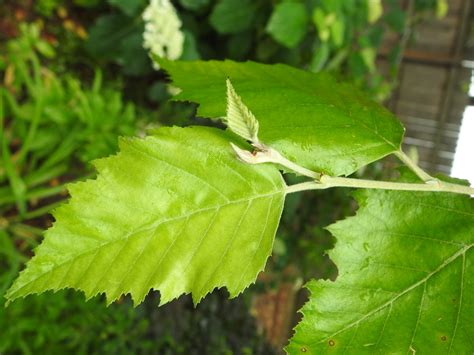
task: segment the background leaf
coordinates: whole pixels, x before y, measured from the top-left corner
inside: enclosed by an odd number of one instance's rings
[[[303,308],[304,319],[298,326],[287,350],[291,353],[319,354],[328,352],[343,353],[406,353],[465,354],[473,352],[474,316],[474,199],[464,196],[446,194],[385,191],[362,191],[356,194],[360,207],[357,215],[328,227],[337,239],[336,248],[329,254],[340,270],[336,281],[312,281],[307,286],[312,295],[310,300]]]
[[[214,8],[210,16],[209,20],[212,26],[221,34],[229,34],[238,33],[248,29],[252,25],[255,13],[255,3],[251,0],[220,0]]]
[[[150,289],[160,290],[162,304],[184,294],[191,293],[195,303],[215,288],[226,286],[232,296],[236,296],[257,278],[271,252],[274,238],[283,206],[285,184],[277,168],[273,166],[250,166],[238,161],[229,144],[230,136],[222,131],[211,128],[163,128],[145,139],[122,139],[119,155],[96,161],[99,176],[96,180],[70,185],[71,200],[55,212],[56,222],[46,233],[45,239],[26,268],[7,293],[8,301],[30,294],[69,287],[84,291],[88,299],[99,293],[105,293],[109,303],[129,292],[136,305],[142,301]]]
[[[95,57],[111,59],[120,54],[120,49],[117,43],[120,43],[122,39],[134,31],[135,26],[132,20],[127,16],[120,14],[112,14],[100,17],[90,29],[89,36],[85,46],[88,52]]]
[[[122,14],[111,14],[99,17],[90,30],[89,36],[85,46],[87,52],[97,59],[104,60],[112,60],[123,67],[123,72],[128,75],[135,76],[144,75],[150,73],[152,69],[148,54],[143,47],[143,37],[144,25],[133,18]]]
[[[329,57],[329,46],[326,42],[322,42],[315,50],[309,67],[311,71],[316,72],[320,72],[326,63]]]
[[[381,16],[383,12],[383,8],[382,1],[380,0],[367,0],[368,12],[368,19],[369,23],[373,23],[377,21]]]
[[[260,126],[259,137],[262,142],[269,145],[283,153],[286,157],[308,168],[333,175],[349,174],[361,167],[386,155],[398,150],[403,136],[403,128],[398,120],[382,106],[370,100],[352,86],[339,83],[327,73],[312,73],[300,70],[284,65],[268,65],[251,62],[244,63],[211,61],[207,62],[174,62],[158,59],[160,66],[169,72],[176,86],[184,90],[174,98],[181,100],[200,103],[197,114],[204,117],[220,118],[225,116],[226,104],[226,79],[230,78],[235,89],[259,122]]]
[[[308,18],[307,17],[307,11],[304,4],[296,2],[284,2],[277,5],[274,10],[267,25],[266,31],[279,43],[289,48],[295,47],[303,38],[306,32]]]

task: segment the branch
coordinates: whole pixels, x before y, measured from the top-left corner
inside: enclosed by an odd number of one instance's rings
[[[399,158],[425,182],[423,183],[407,183],[359,179],[339,177],[333,177],[315,172],[301,166],[287,159],[274,149],[266,146],[262,143],[254,144],[256,151],[252,152],[240,148],[234,144],[230,143],[237,155],[239,159],[246,163],[250,164],[273,163],[278,164],[298,174],[312,178],[312,181],[287,186],[285,190],[287,194],[301,191],[322,189],[326,189],[334,187],[345,187],[375,189],[412,191],[446,192],[470,195],[474,195],[474,188],[442,181],[431,176],[418,167],[407,155],[400,150],[394,154]]]
[[[289,186],[285,189],[287,194],[301,191],[322,189],[326,189],[334,187],[348,187],[357,188],[380,189],[391,190],[414,191],[445,192],[470,195],[474,195],[474,188],[445,182],[437,180],[435,182],[422,184],[418,183],[405,183],[381,181],[348,178],[338,177],[322,176],[319,181],[311,181]]]

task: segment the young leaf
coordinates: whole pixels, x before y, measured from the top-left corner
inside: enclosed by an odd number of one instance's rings
[[[199,102],[198,115],[205,117],[217,118],[225,116],[226,110],[225,83],[228,77],[242,100],[259,121],[259,139],[280,152],[288,158],[307,168],[333,175],[350,174],[365,165],[399,149],[403,134],[403,128],[395,116],[380,105],[367,98],[350,85],[341,84],[326,73],[310,73],[284,65],[268,65],[251,62],[244,63],[211,61],[207,62],[172,62],[161,59],[157,59],[161,67],[169,72],[176,86],[183,90],[175,99]]]
[[[235,91],[230,80],[228,78],[226,82],[227,88],[227,106],[226,123],[232,131],[241,137],[247,140],[255,143],[258,142],[258,133],[259,125],[257,120],[250,110],[245,105],[239,95]]]
[[[420,354],[432,352],[442,354],[465,354],[473,352],[474,314],[474,199],[464,196],[436,193],[425,193],[385,191],[363,191],[356,194],[360,207],[357,215],[331,225],[329,229],[337,238],[336,248],[330,254],[340,271],[336,281],[313,281],[308,284],[312,299],[301,309],[304,317],[287,349],[289,353],[317,354],[326,352],[345,353]]]
[[[275,233],[283,206],[285,184],[277,168],[270,165],[252,166],[238,161],[229,143],[239,144],[228,133],[212,128],[160,128],[155,135],[142,139],[123,139],[120,143],[120,154],[94,162],[99,174],[96,180],[70,185],[71,200],[54,212],[56,223],[46,233],[44,242],[5,296],[10,301],[30,294],[69,287],[82,290],[88,298],[104,292],[109,303],[129,293],[136,304],[140,303],[151,289],[160,291],[162,304],[184,294],[191,293],[195,303],[216,287],[227,287],[232,297],[237,295],[256,279],[271,252]]]

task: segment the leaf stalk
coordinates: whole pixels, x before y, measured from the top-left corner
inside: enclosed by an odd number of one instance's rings
[[[445,182],[437,180],[435,183],[427,183],[423,184],[417,183],[407,183],[358,179],[339,177],[332,177],[323,175],[319,181],[313,181],[305,182],[289,186],[285,189],[287,194],[292,193],[309,190],[313,190],[326,189],[336,187],[365,188],[370,189],[396,190],[407,191],[446,192],[459,194],[474,195],[474,188]]]
[[[244,162],[250,164],[272,163],[277,164],[288,169],[289,170],[303,176],[309,177],[315,180],[319,180],[321,174],[308,169],[301,166],[289,160],[282,155],[274,149],[266,146],[260,143],[252,145],[258,150],[255,152],[251,152],[247,150],[239,148],[239,147],[232,143],[230,143],[233,149],[236,153],[239,159]]]
[[[395,157],[396,156],[408,167],[423,181],[426,183],[436,182],[439,181],[439,180],[431,176],[422,169],[407,155],[401,150],[394,152]]]

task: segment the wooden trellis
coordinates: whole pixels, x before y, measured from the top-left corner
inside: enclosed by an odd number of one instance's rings
[[[389,104],[390,109],[395,112],[407,128],[405,143],[418,149],[420,165],[431,172],[437,171],[449,174],[454,156],[462,118],[465,108],[469,103],[468,88],[474,68],[474,0],[449,0],[449,13],[442,19],[430,19],[417,26],[413,41],[408,42],[403,54],[398,80],[399,84]],[[393,41],[400,41],[400,38],[391,37],[384,40],[388,48],[393,45]],[[380,60],[382,66],[384,59],[382,53]]]

